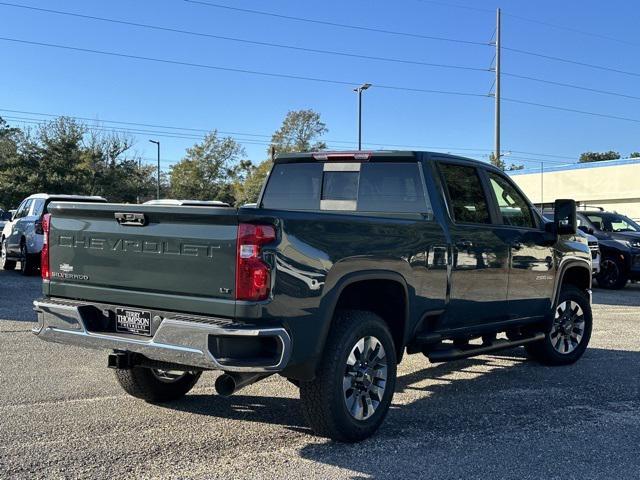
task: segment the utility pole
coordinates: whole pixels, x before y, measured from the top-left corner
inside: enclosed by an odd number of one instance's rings
[[[495,45],[496,49],[495,59],[496,57],[495,70],[496,75],[495,80],[495,96],[494,94],[495,102],[495,156],[498,163],[501,156],[500,145],[500,110],[501,88],[500,82],[501,78],[501,11],[498,7],[496,21],[497,21],[496,32],[496,41]]]
[[[157,150],[157,199],[160,199],[160,141],[150,140],[148,141],[152,143],[157,145]]]

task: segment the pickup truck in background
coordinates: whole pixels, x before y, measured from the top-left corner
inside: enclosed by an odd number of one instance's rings
[[[33,333],[44,340],[110,351],[107,360],[125,391],[150,402],[167,402],[187,394],[204,370],[221,370],[215,389],[224,396],[276,372],[299,386],[303,415],[316,433],[341,441],[359,441],[373,434],[386,417],[395,389],[397,366],[404,354],[422,353],[432,362],[443,362],[524,345],[531,357],[547,365],[567,365],[581,358],[591,336],[591,254],[584,238],[576,235],[576,209],[573,200],[556,200],[553,223],[545,220],[504,172],[484,163],[439,153],[417,152],[320,152],[277,156],[257,205],[238,209],[214,206],[101,204],[52,202],[42,224],[47,235],[42,260],[44,298],[35,302],[39,322]]]

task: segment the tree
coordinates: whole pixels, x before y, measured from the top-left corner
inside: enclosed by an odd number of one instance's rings
[[[235,189],[236,205],[240,206],[247,203],[253,203],[257,202],[259,196],[266,178],[271,169],[272,165],[271,160],[265,160],[256,167],[252,166],[251,170],[246,177],[243,182],[237,182]]]
[[[276,153],[297,152],[305,152],[323,150],[327,148],[326,143],[320,138],[329,131],[320,118],[320,114],[310,109],[288,112],[280,128],[272,135],[271,146],[275,148]]]
[[[183,199],[218,200],[234,203],[233,187],[237,177],[249,168],[249,163],[240,161],[245,154],[244,148],[231,137],[220,138],[215,129],[204,137],[202,142],[188,149],[185,158],[173,166],[170,173],[170,184],[172,196]]]
[[[629,154],[629,158],[640,158],[640,152],[632,152]]]
[[[520,165],[512,163],[508,167],[502,156],[498,159],[496,159],[496,155],[492,152],[489,156],[489,160],[491,164],[504,171],[520,170],[524,169],[524,165],[520,164]]]
[[[151,167],[139,167],[139,159],[129,154],[133,141],[128,137],[116,134],[97,133],[87,126],[71,118],[61,117],[37,127],[34,131],[9,128],[0,121],[0,203],[7,208],[16,206],[25,197],[36,192],[93,195],[102,195],[113,201],[135,202],[137,198],[148,198],[150,193],[155,191],[155,169]]]
[[[502,159],[502,155],[499,159],[493,151],[489,156],[489,162],[493,165],[502,170],[504,170],[506,166],[505,162]]]
[[[585,163],[602,161],[618,159],[620,158],[620,153],[613,151],[608,151],[606,152],[585,152],[581,154],[579,159],[579,163]]]

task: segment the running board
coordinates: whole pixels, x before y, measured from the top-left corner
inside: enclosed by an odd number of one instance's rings
[[[475,345],[468,345],[460,347],[440,345],[432,350],[425,350],[425,354],[431,362],[442,362],[456,360],[479,355],[505,349],[521,346],[530,343],[543,340],[546,334],[540,332],[529,336],[511,340],[503,339],[498,339],[489,344]]]

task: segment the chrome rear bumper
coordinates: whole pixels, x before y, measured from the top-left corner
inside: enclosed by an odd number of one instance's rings
[[[288,363],[291,353],[291,340],[285,328],[236,328],[224,327],[224,321],[211,318],[209,323],[205,316],[203,322],[187,321],[189,315],[180,315],[181,319],[163,318],[152,337],[146,337],[106,332],[92,332],[87,329],[82,307],[95,305],[44,299],[33,302],[38,316],[38,326],[32,330],[39,338],[48,341],[94,349],[127,351],[143,355],[149,359],[181,365],[235,372],[276,372],[282,370]],[[209,349],[209,338],[212,336],[274,337],[279,343],[279,358],[276,363],[264,365],[236,365],[214,358]]]

